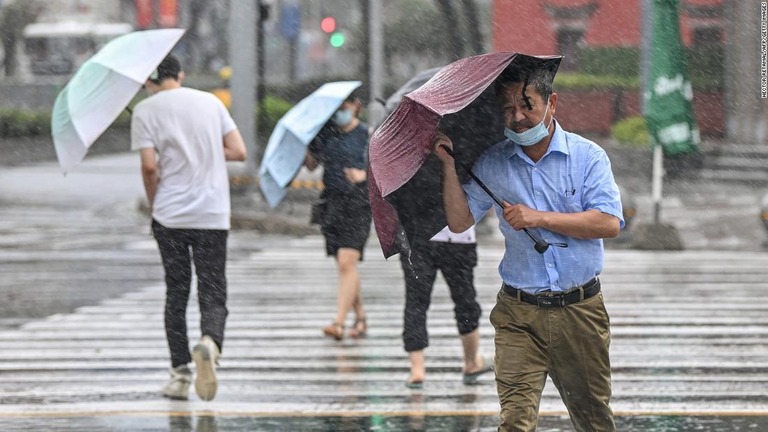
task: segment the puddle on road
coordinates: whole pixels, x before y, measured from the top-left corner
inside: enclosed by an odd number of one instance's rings
[[[160,415],[152,416],[142,416],[136,415],[116,416],[0,418],[0,429],[7,432],[37,430],[64,432],[112,431],[127,432],[167,431],[172,432],[217,432],[249,430],[267,432],[302,431],[354,432],[363,431],[379,431],[383,432],[408,431],[460,432],[469,431],[496,431],[497,416],[395,416],[383,415],[363,417],[344,416],[322,417],[260,417]],[[622,416],[616,418],[617,430],[625,432],[668,432],[691,431],[723,432],[744,431],[768,431],[768,416],[638,416],[634,417]],[[540,418],[538,432],[565,432],[574,431],[567,417],[544,416]]]

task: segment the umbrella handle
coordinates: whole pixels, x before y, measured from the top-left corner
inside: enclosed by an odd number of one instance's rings
[[[542,254],[552,245],[560,247],[567,247],[567,243],[557,243],[551,244],[547,242],[535,231],[528,230],[527,228],[523,228],[524,233],[534,242],[534,248],[538,253]],[[504,208],[502,201],[475,175],[471,168],[464,164],[463,162],[459,161],[459,162],[462,167],[494,201],[499,207]],[[442,146],[447,153],[456,160],[455,154],[450,147]]]

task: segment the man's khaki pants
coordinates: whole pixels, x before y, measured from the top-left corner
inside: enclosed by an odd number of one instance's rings
[[[551,377],[567,408],[576,431],[615,431],[612,411],[609,405],[611,394],[611,382],[609,352],[610,338],[610,324],[601,293],[577,303],[562,307],[543,308],[523,302],[501,290],[497,297],[497,303],[491,313],[490,320],[495,329],[495,366],[497,387],[501,408],[499,431],[535,431],[540,401],[547,375]]]

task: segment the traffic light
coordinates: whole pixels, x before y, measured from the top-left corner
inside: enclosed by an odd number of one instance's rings
[[[331,46],[335,48],[339,48],[343,46],[345,42],[345,37],[343,33],[339,32],[334,32],[329,38],[329,42]]]
[[[336,22],[335,18],[328,16],[321,20],[320,26],[322,31],[326,33],[333,33],[336,29]]]
[[[326,16],[321,20],[320,25],[321,30],[329,35],[329,43],[332,47],[336,48],[340,48],[344,45],[346,41],[345,36],[342,32],[337,29],[337,23],[335,18],[331,16]]]

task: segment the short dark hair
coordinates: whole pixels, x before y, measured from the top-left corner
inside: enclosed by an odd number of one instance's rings
[[[164,58],[158,66],[152,73],[148,79],[158,86],[164,79],[171,78],[177,81],[181,70],[181,65],[179,60],[174,55],[170,54]]]
[[[502,73],[497,80],[495,90],[497,95],[501,96],[504,87],[514,83],[524,83],[527,81],[527,87],[533,86],[536,92],[546,101],[554,91],[553,84],[554,74],[546,69],[537,69],[526,73],[519,69],[506,73]]]
[[[345,98],[344,102],[350,102],[355,103],[358,99],[359,101],[358,92],[355,90]]]
[[[501,95],[503,88],[513,83],[525,83],[524,91],[529,86],[533,86],[536,92],[546,101],[554,91],[553,84],[554,78],[560,63],[560,58],[544,59],[518,54],[511,64],[500,74],[495,83],[495,89],[497,96]]]

